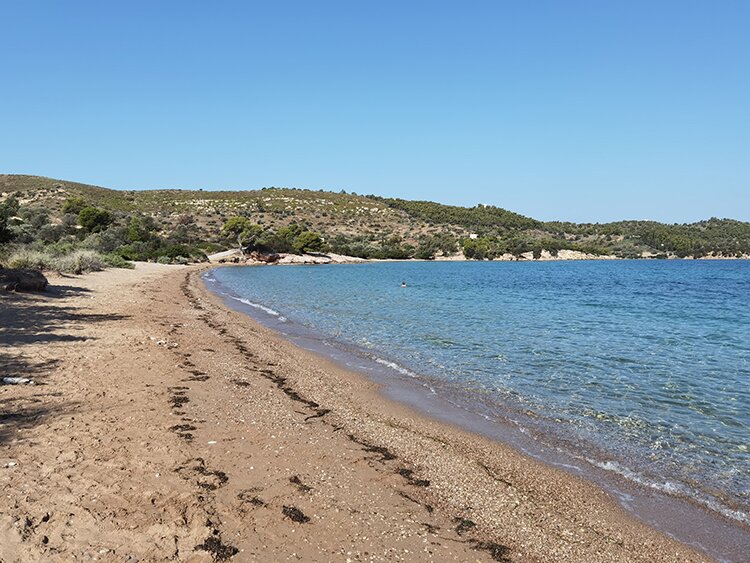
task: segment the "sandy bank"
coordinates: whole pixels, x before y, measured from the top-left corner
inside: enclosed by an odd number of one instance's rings
[[[297,348],[241,314],[227,309],[205,290],[194,268],[142,265],[135,270],[111,270],[79,278],[57,278],[49,295],[0,294],[0,371],[34,378],[38,385],[0,387],[0,485],[4,499],[0,511],[0,561],[93,559],[112,561],[209,561],[234,556],[234,560],[379,561],[699,561],[705,558],[636,521],[593,485],[528,459],[513,450],[424,417],[379,395],[376,385]]]

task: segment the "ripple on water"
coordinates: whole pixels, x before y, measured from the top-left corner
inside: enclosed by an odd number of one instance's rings
[[[310,327],[340,342],[361,347],[404,376],[432,381],[438,392],[456,389],[455,400],[471,411],[482,405],[482,415],[512,409],[529,412],[537,423],[550,422],[547,432],[561,443],[598,453],[589,461],[660,490],[688,495],[733,518],[747,518],[750,483],[750,392],[750,306],[750,261],[499,263],[392,263],[322,267],[217,269],[209,274],[233,297],[264,315]],[[410,286],[405,290],[399,286],[404,278]]]

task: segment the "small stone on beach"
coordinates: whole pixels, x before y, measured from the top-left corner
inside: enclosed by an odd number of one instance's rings
[[[26,384],[33,385],[34,381],[28,378],[20,377],[3,377],[1,383],[11,385],[17,385]]]

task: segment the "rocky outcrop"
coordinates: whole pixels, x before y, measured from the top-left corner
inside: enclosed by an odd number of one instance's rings
[[[243,255],[236,249],[213,254],[208,257],[210,262],[225,264],[246,264],[250,265],[271,264],[325,264],[354,263],[365,262],[366,260],[360,258],[332,253],[308,253],[299,255],[295,254],[279,253],[265,253],[253,251]]]
[[[528,252],[521,254],[521,258],[527,260],[549,261],[572,260],[607,260],[616,259],[616,257],[612,255],[602,255],[592,254],[570,249],[562,249],[553,254],[547,250],[542,250],[539,256],[535,257],[533,252]]]
[[[248,261],[254,262],[265,263],[269,264],[278,262],[281,257],[279,254],[273,253],[267,253],[269,254],[253,251],[248,255]]]
[[[280,264],[327,264],[354,263],[365,262],[366,260],[360,258],[330,253],[325,254],[321,253],[308,253],[299,255],[293,254],[282,254],[278,262]]]
[[[41,271],[28,269],[0,269],[0,287],[10,291],[45,291],[48,285],[48,281]]]

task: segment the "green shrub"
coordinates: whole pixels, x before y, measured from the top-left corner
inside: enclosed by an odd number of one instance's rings
[[[235,240],[240,249],[254,245],[257,238],[263,233],[263,229],[260,225],[252,223],[247,217],[237,216],[228,219],[222,228],[222,234],[230,240]]]
[[[320,235],[317,233],[309,231],[302,231],[295,239],[292,245],[295,252],[299,253],[320,251],[323,246],[323,241]]]
[[[65,254],[54,255],[26,247],[21,247],[14,250],[8,257],[6,261],[9,268],[23,268],[79,274],[87,272],[102,270],[107,264],[99,253],[88,250],[78,250]]]
[[[135,268],[135,264],[125,259],[121,256],[117,254],[112,253],[108,254],[101,255],[102,260],[108,267],[128,269],[132,269]]]
[[[154,237],[154,232],[158,229],[153,218],[144,216],[133,216],[130,219],[127,229],[127,236],[130,242],[145,242]]]
[[[48,224],[41,227],[38,231],[38,238],[43,241],[48,243],[57,242],[65,234],[63,225],[56,225]]]
[[[106,264],[101,254],[90,250],[77,250],[69,254],[54,259],[52,268],[60,272],[69,273],[80,274],[88,272],[99,271],[105,268]]]
[[[78,215],[78,222],[85,231],[89,233],[103,231],[112,221],[112,215],[106,210],[94,207],[87,207],[82,209]]]
[[[189,256],[191,253],[190,249],[184,245],[170,245],[163,249],[160,253],[172,259],[174,259],[180,256]]]
[[[85,199],[80,197],[69,197],[64,202],[61,209],[63,214],[69,213],[77,215],[85,208],[89,206]]]
[[[43,252],[33,250],[26,248],[20,248],[10,254],[5,261],[9,268],[18,269],[28,269],[51,270],[52,268],[53,257]]]
[[[210,254],[223,251],[227,249],[226,245],[224,245],[212,242],[200,242],[198,248],[205,253]]]
[[[10,218],[14,216],[18,213],[20,207],[17,198],[12,196],[0,204],[0,243],[8,242],[14,238],[14,235],[12,231],[9,227]]]
[[[102,253],[112,253],[116,251],[121,247],[130,243],[126,227],[120,227],[112,226],[101,232],[93,233],[86,238],[83,242],[83,247],[98,251]]]
[[[44,252],[52,257],[56,257],[72,253],[77,249],[76,243],[59,241],[55,243],[49,244],[44,246]]]

